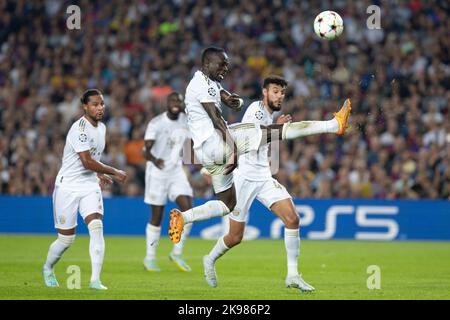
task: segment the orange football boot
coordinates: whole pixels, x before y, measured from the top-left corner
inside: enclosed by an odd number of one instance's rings
[[[172,209],[170,212],[170,217],[169,236],[170,240],[175,244],[180,242],[182,233],[184,228],[184,221],[180,210],[176,209]]]
[[[335,133],[340,136],[344,135],[346,130],[348,126],[347,124],[351,109],[351,104],[350,99],[346,99],[343,105],[339,111],[333,114],[338,123],[339,127],[337,132]]]

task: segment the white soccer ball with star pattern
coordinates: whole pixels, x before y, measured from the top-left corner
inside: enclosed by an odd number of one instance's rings
[[[338,37],[342,33],[344,28],[343,23],[341,16],[337,13],[333,11],[323,11],[315,18],[314,25],[314,30],[317,35],[321,38],[327,40],[333,40]]]

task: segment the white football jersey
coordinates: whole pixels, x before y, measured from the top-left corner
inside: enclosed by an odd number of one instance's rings
[[[144,139],[147,140],[155,140],[151,150],[152,155],[157,158],[164,160],[164,167],[162,171],[154,165],[151,161],[147,161],[147,170],[150,170],[150,174],[165,175],[170,175],[174,173],[174,171],[182,169],[182,152],[184,141],[190,137],[187,125],[186,115],[184,113],[180,113],[177,120],[170,120],[166,111],[151,120],[147,126]]]
[[[78,153],[85,151],[89,151],[93,160],[100,161],[102,153],[105,147],[105,140],[106,128],[104,124],[99,121],[96,128],[83,116],[72,125],[67,135],[63,155],[62,166],[58,173],[55,183],[58,186],[79,191],[85,190],[90,188],[95,189],[99,188],[99,181],[97,177],[97,173],[91,170],[84,168]]]
[[[202,103],[214,103],[221,113],[221,104],[220,91],[223,89],[219,83],[212,80],[199,70],[197,70],[188,85],[186,90],[185,101],[188,127],[194,142],[194,148],[197,148],[214,133],[214,126],[211,119],[201,104]]]
[[[269,144],[260,147],[258,151],[253,151],[239,156],[237,173],[249,180],[260,181],[268,179],[272,176],[270,168],[269,158],[268,156]],[[240,123],[254,123],[264,125],[272,125],[274,114],[270,114],[264,106],[262,101],[254,101],[247,109]]]

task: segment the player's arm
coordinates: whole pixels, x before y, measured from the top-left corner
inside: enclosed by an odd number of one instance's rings
[[[215,129],[219,131],[223,139],[233,152],[225,168],[224,174],[226,175],[232,172],[237,166],[237,147],[230,133],[224,120],[217,109],[214,103],[208,103],[201,103],[203,107],[211,119],[215,128]]]
[[[232,94],[226,90],[222,88],[220,91],[220,95],[222,103],[223,103],[228,107],[236,111],[240,111],[243,105],[243,101],[241,97],[238,95],[234,93]]]
[[[154,145],[155,141],[156,140],[145,140],[145,148],[144,155],[146,159],[146,160],[150,161],[155,164],[156,167],[162,170],[164,167],[164,160],[162,159],[156,158],[151,152],[152,146]]]
[[[92,158],[88,149],[87,151],[78,152],[78,154],[84,167],[89,170],[96,172],[99,174],[105,174],[110,175],[117,179],[121,183],[125,181],[127,176],[125,172],[104,164]]]
[[[113,183],[113,181],[111,177],[109,175],[105,174],[97,173],[97,177],[99,178],[99,183],[101,188],[103,188]]]

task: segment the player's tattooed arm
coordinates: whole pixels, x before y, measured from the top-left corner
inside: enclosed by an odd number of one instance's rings
[[[91,157],[89,150],[80,152],[78,154],[83,165],[86,169],[102,174],[106,174],[110,175],[118,181],[118,182],[122,183],[127,179],[127,174],[123,171],[110,166],[104,164],[96,160]]]
[[[220,92],[221,101],[228,107],[232,109],[237,111],[241,110],[241,109],[243,105],[243,101],[240,96],[234,93],[232,94],[227,91],[228,90],[222,89]]]
[[[164,160],[162,159],[156,158],[156,157],[152,155],[151,150],[152,147],[155,141],[156,140],[146,140],[145,142],[145,146],[144,155],[146,159],[146,160],[150,161],[154,163],[156,167],[162,170],[164,167]]]

